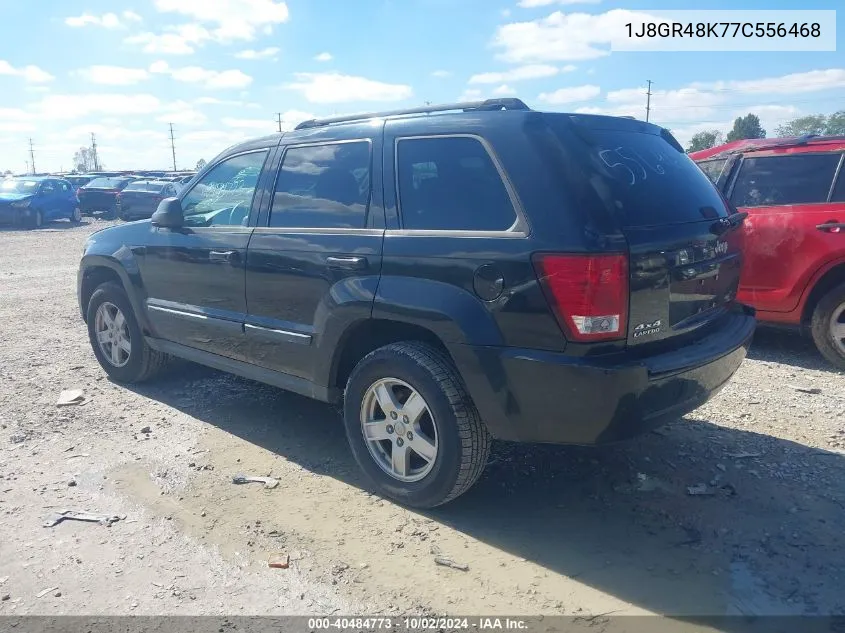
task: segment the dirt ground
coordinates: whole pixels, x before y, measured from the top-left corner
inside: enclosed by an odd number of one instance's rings
[[[373,496],[351,457],[335,408],[184,362],[151,384],[129,388],[111,383],[94,360],[75,300],[76,271],[85,238],[103,222],[78,226],[59,222],[37,231],[0,230],[0,610],[0,614],[576,614],[845,614],[845,375],[829,369],[807,341],[788,334],[760,331],[749,358],[720,397],[679,421],[627,444],[600,449],[497,444],[482,480],[452,505],[429,512],[413,512]],[[44,518],[62,508],[127,515],[111,527],[73,521],[43,528]],[[281,481],[277,489],[231,483],[234,474],[271,475]],[[56,398],[66,387],[84,390],[83,405],[58,408]],[[435,565],[433,548],[470,568],[463,572]],[[269,569],[268,558],[279,552],[290,556],[290,569]],[[712,495],[690,495],[700,483]]]

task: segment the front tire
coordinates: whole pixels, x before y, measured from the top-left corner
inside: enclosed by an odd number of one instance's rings
[[[828,292],[818,303],[813,313],[811,325],[811,333],[816,346],[822,355],[839,370],[845,371],[845,284],[841,284]]]
[[[344,396],[344,421],[347,435],[355,460],[376,486],[380,494],[410,507],[429,508],[449,502],[468,490],[481,475],[490,451],[491,439],[453,364],[442,352],[426,344],[415,342],[401,342],[379,348],[360,361],[349,378]]]
[[[167,356],[150,348],[145,341],[125,291],[117,283],[109,282],[101,285],[97,288],[90,299],[86,315],[90,342],[97,360],[109,376],[117,382],[126,383],[136,383],[145,381],[151,378],[161,370],[167,361]]]
[[[41,210],[33,210],[31,215],[29,219],[28,227],[31,229],[40,229],[43,225],[43,215]]]
[[[71,217],[71,221],[75,223],[81,223],[82,219],[82,215],[80,210],[79,207],[75,207],[72,213]]]

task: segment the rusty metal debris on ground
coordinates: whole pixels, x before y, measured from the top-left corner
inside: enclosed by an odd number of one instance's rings
[[[53,527],[64,521],[69,520],[88,522],[94,522],[109,527],[114,523],[126,518],[126,515],[113,515],[81,511],[67,510],[62,510],[51,515],[43,523],[43,527]]]
[[[79,389],[71,389],[67,390],[62,390],[57,401],[56,406],[62,407],[76,405],[83,403],[85,399],[83,391]]]
[[[232,482],[234,484],[259,483],[263,483],[266,489],[273,489],[279,485],[279,481],[271,477],[236,475],[238,476],[233,477]]]

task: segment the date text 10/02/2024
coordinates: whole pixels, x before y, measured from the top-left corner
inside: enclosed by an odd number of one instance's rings
[[[324,630],[341,630],[364,629],[368,630],[387,629],[392,629],[396,626],[404,627],[407,631],[446,630],[524,630],[528,628],[528,624],[525,620],[514,618],[486,617],[475,618],[413,617],[394,618],[384,617],[359,617],[355,618],[309,618],[308,627],[311,631]]]

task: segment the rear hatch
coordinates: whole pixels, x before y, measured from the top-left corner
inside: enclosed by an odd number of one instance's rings
[[[109,210],[113,209],[115,204],[117,195],[126,182],[125,180],[108,178],[98,178],[77,190],[77,198],[83,210]]]
[[[547,115],[567,151],[574,152],[594,195],[585,198],[595,207],[589,211],[605,218],[597,224],[612,225],[621,231],[628,245],[629,299],[627,341],[629,347],[668,340],[698,330],[722,317],[736,297],[741,269],[741,231],[735,230],[741,221],[707,177],[685,154],[672,135],[659,127],[634,120],[596,116]]]
[[[162,193],[162,186],[152,185],[143,185],[147,190],[135,190],[131,184],[122,191],[119,198],[119,207],[122,214],[136,215],[140,216],[145,215],[151,216],[153,212],[157,209],[158,205],[163,198]]]

